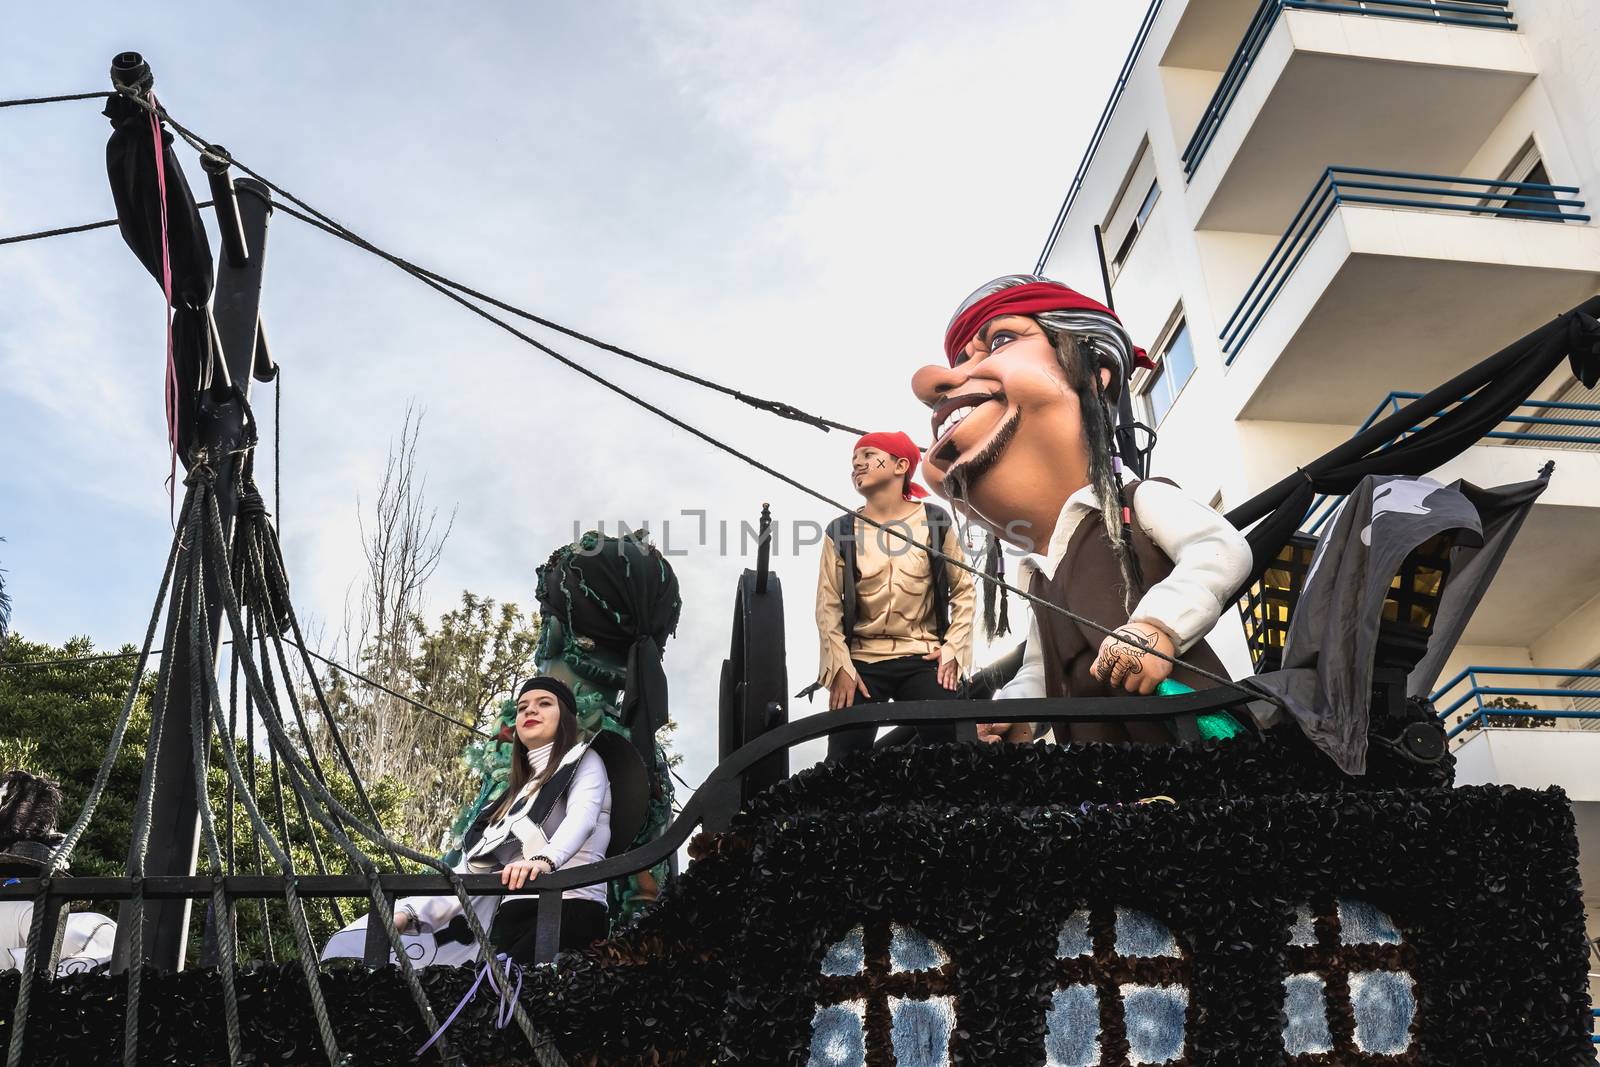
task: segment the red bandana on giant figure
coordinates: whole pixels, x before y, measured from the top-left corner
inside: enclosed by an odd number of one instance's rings
[[[904,431],[867,433],[858,439],[852,449],[873,448],[895,457],[907,460],[909,464],[904,480],[903,496],[908,500],[924,498],[929,494],[925,488],[911,480],[921,459],[921,450]]]
[[[1005,288],[976,302],[952,322],[946,334],[945,347],[948,362],[953,367],[959,354],[974,338],[985,323],[1004,315],[1022,315],[1029,316],[1048,311],[1089,311],[1105,314],[1120,325],[1120,319],[1105,305],[1063,285],[1052,282],[1034,282]],[[1155,368],[1153,363],[1142,348],[1133,347],[1135,367]]]

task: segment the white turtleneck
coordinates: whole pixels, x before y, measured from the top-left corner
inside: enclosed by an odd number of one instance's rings
[[[553,749],[553,741],[538,748],[526,750],[528,764],[534,778],[540,776],[548,765],[550,755]]]

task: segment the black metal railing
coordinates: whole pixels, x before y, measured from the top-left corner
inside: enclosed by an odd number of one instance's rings
[[[601,884],[650,869],[677,852],[697,830],[725,831],[747,799],[747,782],[792,747],[849,727],[954,723],[958,741],[976,742],[977,722],[1034,722],[1050,720],[1078,722],[1149,721],[1236,708],[1261,697],[1236,686],[1165,696],[1097,698],[1035,698],[998,701],[919,701],[869,705],[811,715],[769,731],[741,746],[716,766],[660,837],[625,853],[587,866],[563,869],[538,878],[531,893],[538,901],[540,961],[551,958],[559,941],[561,898],[566,890]],[[286,878],[269,875],[190,875],[141,878],[86,876],[15,879],[0,887],[0,900],[32,900],[46,914],[39,944],[52,945],[62,909],[73,900],[212,900],[219,882],[223,896],[230,899],[281,899]],[[416,894],[453,894],[458,887],[473,896],[505,896],[512,892],[502,885],[498,874],[462,875],[379,873],[372,875],[295,875],[296,895],[301,898],[370,898],[374,880],[391,909],[397,897]],[[382,945],[382,954],[367,960],[370,965],[387,964],[387,941],[369,939],[369,954]],[[29,960],[26,965],[53,974],[54,961]]]

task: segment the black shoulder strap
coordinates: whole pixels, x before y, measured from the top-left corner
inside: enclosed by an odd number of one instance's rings
[[[846,513],[833,520],[827,528],[827,535],[834,544],[843,562],[843,570],[841,594],[842,606],[842,630],[847,643],[853,638],[856,619],[856,594],[857,564],[855,526],[857,516],[853,513]]]
[[[493,813],[503,800],[506,793],[502,792],[486,803],[463,836],[462,850],[463,854],[470,851],[480,838],[491,819]]]
[[[930,556],[930,569],[933,587],[936,635],[943,643],[949,626],[949,580],[947,563],[936,556]],[[934,503],[925,501],[923,506],[929,537],[929,546],[938,552],[943,552],[946,534],[953,524],[950,514]]]
[[[565,763],[556,770],[540,789],[533,801],[530,816],[533,822],[542,828],[555,804],[565,793],[570,786],[582,757]]]

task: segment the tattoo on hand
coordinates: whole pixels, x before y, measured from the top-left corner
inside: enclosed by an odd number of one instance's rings
[[[1142,660],[1153,646],[1152,640],[1142,632],[1129,628],[1116,630],[1113,636],[1120,642],[1111,646],[1107,651],[1107,676],[1115,676],[1119,667],[1125,664],[1127,675],[1142,673]]]

